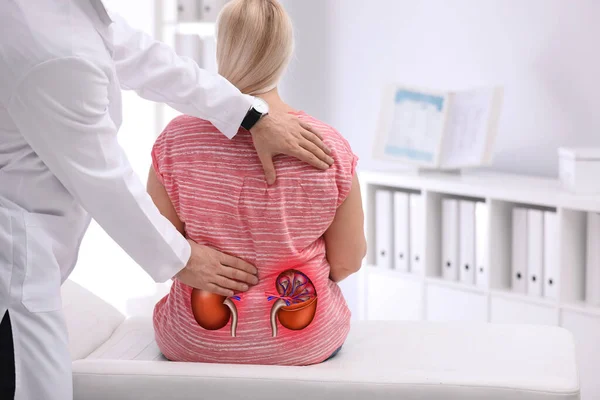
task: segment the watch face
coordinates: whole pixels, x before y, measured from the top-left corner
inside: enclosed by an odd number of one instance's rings
[[[267,114],[269,111],[269,107],[267,103],[263,100],[259,98],[255,98],[255,101],[253,105],[254,109],[260,113],[261,114]]]

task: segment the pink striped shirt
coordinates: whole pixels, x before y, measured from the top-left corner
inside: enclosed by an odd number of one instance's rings
[[[159,179],[165,187],[179,217],[184,223],[187,236],[196,242],[245,260],[258,268],[259,283],[233,301],[238,311],[239,318],[235,338],[230,333],[231,320],[223,329],[206,330],[194,318],[191,300],[192,289],[176,280],[169,294],[155,306],[154,319],[157,343],[166,358],[176,361],[287,365],[307,365],[321,362],[343,344],[350,327],[350,312],[338,285],[330,280],[323,235],[332,222],[336,211],[350,191],[357,159],[346,140],[331,127],[301,112],[296,114],[302,120],[311,124],[323,135],[325,143],[331,148],[335,162],[329,170],[320,171],[289,156],[276,156],[277,183],[270,187],[266,184],[263,170],[248,132],[243,129],[230,141],[207,121],[187,116],[178,117],[171,122],[157,140],[152,151],[153,165]],[[306,302],[314,297],[317,304],[312,322],[301,330],[286,329],[279,314],[277,337],[272,336],[270,314],[274,302],[281,298],[290,305]],[[288,270],[300,271],[292,289],[278,276]]]

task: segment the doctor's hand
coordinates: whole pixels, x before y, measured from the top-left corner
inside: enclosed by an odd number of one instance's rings
[[[206,246],[199,245],[188,239],[192,249],[191,256],[185,268],[176,275],[176,278],[185,284],[194,288],[222,295],[228,297],[234,296],[234,292],[244,292],[248,290],[250,286],[258,283],[257,273],[257,269],[253,266],[237,258],[225,254]]]
[[[329,150],[322,140],[322,136],[309,125],[299,120],[296,116],[283,112],[272,112],[263,117],[250,131],[252,135],[255,148],[262,163],[268,185],[275,183],[276,174],[272,158],[280,153],[294,157],[310,164],[317,168],[325,170],[331,166],[334,161]]]

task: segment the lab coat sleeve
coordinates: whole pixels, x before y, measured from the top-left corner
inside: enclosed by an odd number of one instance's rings
[[[8,105],[8,112],[28,143],[50,170],[111,237],[157,282],[163,282],[173,277],[184,267],[189,259],[191,250],[188,242],[156,208],[139,179],[133,171],[117,139],[117,130],[108,113],[108,94],[109,80],[106,73],[94,64],[81,58],[71,57],[47,62],[33,69],[18,86]]]
[[[245,116],[252,105],[252,97],[241,93],[238,89],[222,77],[202,69],[191,59],[177,56],[174,50],[165,44],[155,40],[148,35],[132,28],[119,15],[110,13],[114,22],[111,26],[113,34],[113,57],[122,89],[136,91],[140,96],[149,100],[165,103],[183,113],[207,120],[229,138],[233,137],[238,131]]]

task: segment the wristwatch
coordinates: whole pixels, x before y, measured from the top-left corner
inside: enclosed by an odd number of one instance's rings
[[[269,113],[269,106],[262,98],[254,97],[253,103],[251,107],[243,120],[241,125],[244,129],[249,130],[253,128],[258,121]]]

